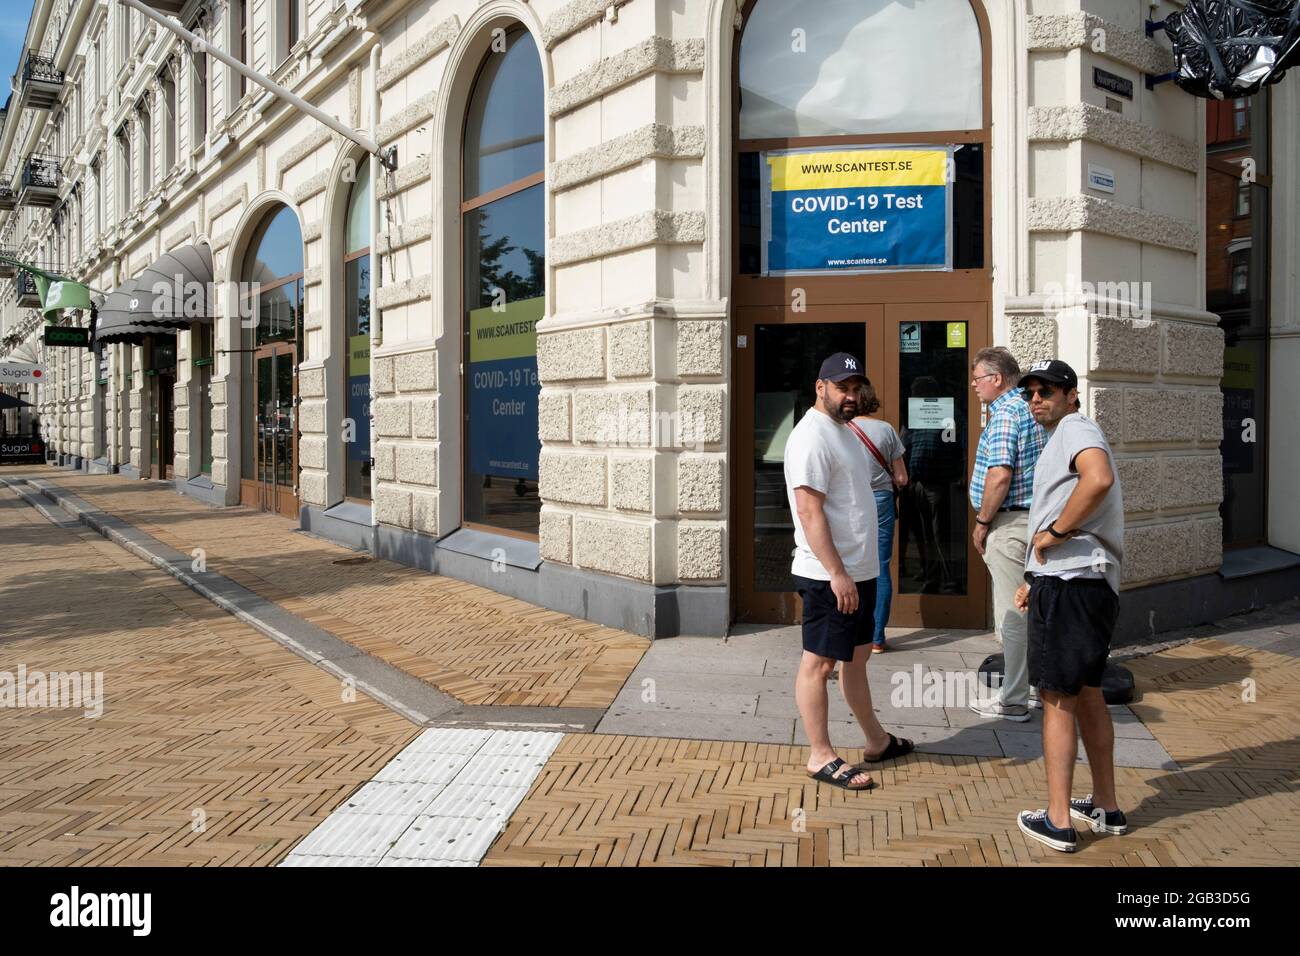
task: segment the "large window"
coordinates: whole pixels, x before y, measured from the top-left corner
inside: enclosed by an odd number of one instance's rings
[[[803,0],[759,0],[750,7],[739,50],[738,272],[742,275],[762,275],[764,213],[761,176],[765,155],[772,150],[868,147],[875,145],[925,144],[951,147],[951,266],[956,270],[985,268],[985,182],[988,138],[983,122],[983,61],[979,25],[970,0],[929,0],[923,5],[884,0],[823,0],[813,18]],[[943,57],[929,55],[938,38],[942,38]]]
[[[162,142],[162,156],[161,169],[164,177],[170,173],[175,162],[177,134],[176,128],[177,106],[177,97],[175,81],[176,69],[176,59],[172,56],[165,64],[159,75],[162,110],[161,124]]]
[[[1266,458],[1269,328],[1269,215],[1271,191],[1268,134],[1268,89],[1252,97],[1206,104],[1206,308],[1217,315],[1225,336],[1223,391],[1223,437],[1221,445],[1225,490],[1221,510],[1225,548],[1264,544],[1267,537],[1267,465]]]
[[[746,23],[741,46],[740,77],[741,95],[740,138],[761,139],[981,129],[982,125],[982,53],[978,26],[969,0],[926,0],[925,4],[880,0],[819,0],[813,16],[806,0],[760,0]]]
[[[464,410],[463,522],[530,536],[538,532],[540,507],[537,484],[539,452],[537,406],[536,323],[544,312],[545,270],[544,197],[544,102],[540,57],[530,33],[520,27],[506,33],[506,50],[488,52],[471,97],[465,130],[463,174],[464,284],[463,406]]]
[[[141,185],[140,194],[143,198],[148,195],[153,186],[152,123],[151,111],[147,99],[142,99],[137,109],[137,121],[139,132],[141,151]]]
[[[125,217],[130,211],[132,204],[132,173],[131,148],[128,124],[123,123],[116,135],[117,151],[118,155],[117,212],[119,220]]]
[[[298,218],[289,207],[280,206],[265,217],[254,235],[245,258],[242,276],[246,285],[242,292],[240,313],[243,341],[243,378],[246,394],[242,410],[244,424],[243,435],[242,473],[245,479],[254,479],[258,459],[255,450],[255,398],[252,392],[257,381],[254,376],[255,352],[264,346],[282,343],[296,346],[301,338],[303,295],[303,246]],[[292,365],[302,356],[297,352]]]
[[[367,501],[371,498],[371,469],[369,425],[370,413],[370,291],[371,287],[369,235],[370,221],[370,192],[369,163],[364,161],[359,164],[358,176],[351,188],[348,204],[344,263],[345,281],[345,335],[346,353],[344,370],[346,402],[345,417],[352,422],[344,448],[346,497]]]
[[[203,146],[208,132],[209,103],[208,99],[209,81],[209,60],[205,53],[191,50],[190,57],[190,146],[192,150]],[[200,18],[192,28],[201,35],[206,35],[207,29],[206,21]]]

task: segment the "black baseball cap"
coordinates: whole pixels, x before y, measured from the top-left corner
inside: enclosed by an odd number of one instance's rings
[[[818,376],[819,380],[827,380],[839,382],[852,377],[866,377],[862,364],[853,356],[847,353],[837,352],[826,358],[823,362]]]
[[[1036,379],[1046,383],[1059,385],[1067,389],[1078,389],[1078,378],[1071,366],[1060,360],[1053,359],[1036,361],[1023,373],[1017,385],[1022,388],[1029,379]]]

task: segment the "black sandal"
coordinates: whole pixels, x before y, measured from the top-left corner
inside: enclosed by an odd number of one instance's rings
[[[864,752],[864,764],[882,762],[904,756],[914,751],[914,742],[910,740],[897,738],[891,733],[889,737],[889,744],[878,756],[869,756]]]
[[[869,790],[875,787],[875,781],[870,779],[863,785],[852,785],[850,780],[861,774],[870,775],[855,767],[850,767],[847,773],[837,774],[839,770],[845,766],[845,761],[839,757],[824,766],[815,773],[809,773],[808,776],[820,782],[825,782],[846,790],[855,791]]]

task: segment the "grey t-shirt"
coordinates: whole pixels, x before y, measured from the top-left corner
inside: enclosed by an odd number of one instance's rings
[[[1114,482],[1097,508],[1083,523],[1078,534],[1047,550],[1045,563],[1039,563],[1031,546],[1027,551],[1026,568],[1027,572],[1071,578],[1090,570],[1100,572],[1114,591],[1119,591],[1123,543],[1124,513],[1119,479],[1117,471]],[[1078,474],[1074,469],[1075,457],[1088,448],[1102,448],[1114,469],[1114,457],[1099,426],[1081,413],[1072,413],[1063,418],[1051,432],[1035,467],[1032,504],[1028,523],[1031,536],[1043,530],[1060,516],[1078,481]]]
[[[892,467],[892,463],[906,453],[901,439],[893,427],[887,422],[878,419],[866,417],[856,417],[853,422],[869,437]],[[892,472],[881,468],[880,464],[868,450],[871,473],[871,484],[873,491],[891,491],[893,487]]]

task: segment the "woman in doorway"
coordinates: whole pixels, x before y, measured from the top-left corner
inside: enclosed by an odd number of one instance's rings
[[[870,480],[875,499],[877,512],[879,573],[876,589],[876,604],[874,614],[873,653],[886,651],[885,627],[889,618],[892,596],[890,565],[893,549],[896,514],[895,489],[907,486],[908,476],[904,458],[905,450],[901,438],[891,425],[877,417],[881,406],[873,387],[869,381],[861,389],[859,407],[863,413],[850,424],[869,452]]]

